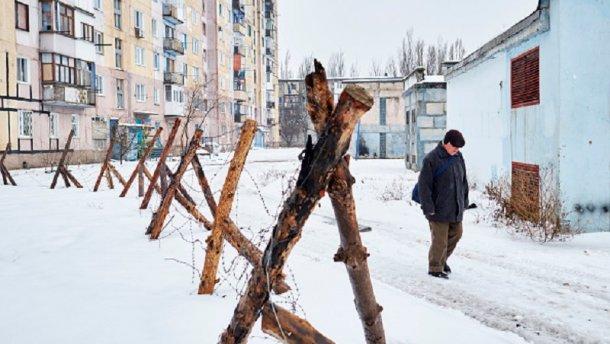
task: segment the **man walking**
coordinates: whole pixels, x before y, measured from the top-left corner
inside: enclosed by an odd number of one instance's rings
[[[426,155],[423,161],[423,166],[419,176],[418,185],[419,198],[423,212],[429,222],[431,233],[431,246],[429,252],[429,275],[447,279],[451,270],[446,261],[452,253],[461,237],[463,212],[468,205],[468,185],[464,160],[459,150],[465,145],[465,141],[461,133],[456,130],[449,130],[437,147]]]

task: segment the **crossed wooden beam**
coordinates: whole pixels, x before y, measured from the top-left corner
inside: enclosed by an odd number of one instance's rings
[[[78,188],[82,188],[82,185],[78,181],[71,173],[68,169],[66,165],[66,158],[70,148],[71,142],[73,138],[74,134],[74,130],[72,129],[69,134],[68,139],[66,143],[55,172],[50,188],[54,189],[57,183],[59,175],[61,175],[66,187],[71,187],[70,181]]]
[[[7,153],[10,149],[10,141],[6,146],[1,158],[0,159],[0,173],[2,176],[4,186],[5,185],[9,185],[9,183],[14,186],[18,185],[16,184],[9,171],[4,164],[4,163]]]

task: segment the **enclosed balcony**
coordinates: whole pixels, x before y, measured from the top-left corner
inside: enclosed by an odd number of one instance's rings
[[[179,8],[174,5],[170,4],[163,4],[163,15],[164,19],[171,23],[175,25],[182,24],[183,22],[182,18],[179,12]]]
[[[164,84],[184,85],[184,75],[180,73],[174,72],[164,72]]]
[[[172,51],[177,54],[183,55],[184,53],[184,47],[181,41],[171,37],[165,37],[163,43],[164,50],[168,51]]]
[[[46,104],[53,105],[73,107],[84,107],[95,106],[96,102],[96,95],[93,89],[89,88],[72,87],[72,86],[60,84],[48,84],[43,86],[43,100]]]

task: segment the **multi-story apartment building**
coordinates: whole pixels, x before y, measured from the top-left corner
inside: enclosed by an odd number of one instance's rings
[[[54,162],[70,131],[74,130],[72,159],[81,162],[99,161],[107,146],[112,127],[129,133],[136,145],[143,142],[146,131],[158,126],[171,127],[176,118],[181,118],[185,128],[174,145],[183,146],[196,127],[203,127],[205,139],[219,144],[224,149],[231,149],[238,136],[241,123],[248,117],[260,122],[256,143],[259,147],[279,143],[276,102],[277,94],[277,51],[275,1],[267,0],[13,0],[1,2],[2,13],[14,13],[0,23],[0,42],[2,91],[0,95],[0,151],[10,141],[11,147],[7,163],[10,167],[48,165]],[[134,146],[132,157],[138,151]],[[165,130],[163,138],[170,132]]]

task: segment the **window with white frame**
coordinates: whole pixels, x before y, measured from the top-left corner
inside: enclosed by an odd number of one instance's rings
[[[172,89],[171,85],[165,85],[165,100],[168,102],[172,102]]]
[[[135,27],[143,30],[143,16],[141,11],[135,10]]]
[[[122,27],[122,1],[120,0],[114,0],[114,27],[120,30]]]
[[[183,33],[182,36],[182,42],[184,50],[187,50],[188,46],[188,38],[186,33]]]
[[[26,111],[20,110],[19,113],[19,136],[25,138],[31,138],[32,136],[32,112],[30,111]]]
[[[155,105],[159,105],[160,104],[160,100],[159,91],[157,88],[154,88],[153,92],[154,96],[154,103]]]
[[[144,49],[136,46],[135,49],[135,61],[136,65],[143,66],[144,66]]]
[[[135,90],[135,94],[136,100],[140,102],[144,102],[146,98],[145,85],[143,84],[136,84]]]
[[[29,73],[29,61],[25,58],[18,57],[17,60],[17,81],[23,83],[29,83],[30,76]]]
[[[192,51],[194,54],[198,54],[199,52],[200,47],[199,40],[198,40],[194,38],[193,39],[192,47]]]
[[[153,18],[151,22],[151,25],[152,37],[157,37],[157,20]]]
[[[196,25],[197,23],[198,15],[197,11],[191,8],[191,20],[193,25]]]
[[[200,77],[200,71],[198,67],[192,67],[193,75],[193,77],[195,81],[199,81]]]
[[[71,119],[71,128],[74,133],[73,137],[79,137],[79,116],[76,114],[72,114]]]
[[[104,36],[102,32],[96,31],[95,32],[94,41],[96,52],[97,54],[104,55],[104,45],[103,47],[104,41]]]
[[[56,113],[50,113],[49,118],[49,137],[52,138],[58,138],[59,130],[58,118],[58,114]]]
[[[124,79],[116,79],[116,107],[120,109],[124,109]]]
[[[183,65],[183,73],[185,81],[187,78],[188,80],[188,66],[185,62]]]
[[[102,95],[104,94],[104,90],[103,77],[100,75],[96,75],[96,80],[95,78],[96,85],[95,83],[96,90],[98,95]]]
[[[153,53],[153,58],[154,70],[159,70],[160,66],[160,54],[156,52]]]
[[[94,8],[101,11],[102,9],[102,0],[94,0]]]

